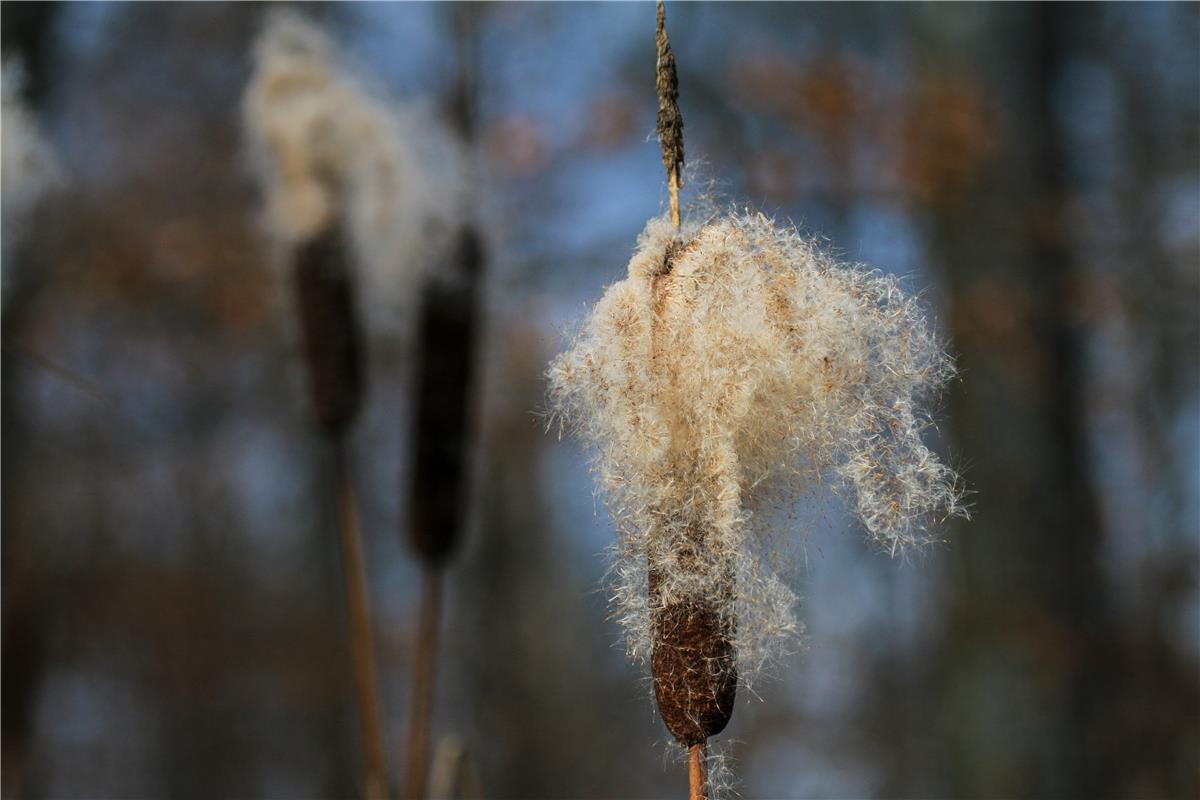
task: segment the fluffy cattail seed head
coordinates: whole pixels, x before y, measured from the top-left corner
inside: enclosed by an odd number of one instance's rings
[[[460,157],[453,137],[427,112],[395,102],[381,102],[343,64],[333,43],[320,28],[292,11],[272,13],[255,46],[255,70],[242,100],[249,159],[266,198],[265,221],[268,234],[284,248],[295,248],[335,224],[345,225],[345,239],[359,269],[368,321],[384,330],[405,328],[422,275],[448,246],[462,198]]]
[[[656,652],[674,608],[712,610],[719,623],[693,623],[730,639],[739,672],[746,678],[795,631],[794,597],[777,576],[763,509],[793,501],[805,486],[827,480],[839,488],[870,536],[890,551],[929,540],[933,523],[945,515],[962,513],[956,476],[921,441],[930,420],[924,408],[954,371],[921,306],[889,276],[836,262],[796,232],[757,214],[733,214],[685,224],[678,235],[666,218],[653,219],[642,234],[625,279],[610,287],[584,322],[570,349],[550,365],[551,402],[561,419],[595,449],[597,470],[620,531],[614,590],[617,617],[626,625],[631,655],[642,660]]]

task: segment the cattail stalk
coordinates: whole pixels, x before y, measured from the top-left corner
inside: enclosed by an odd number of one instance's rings
[[[406,788],[405,797],[414,800],[424,797],[425,793],[431,734],[431,722],[436,679],[436,658],[439,622],[441,613],[442,573],[441,568],[423,568],[423,590],[419,615],[414,661],[406,772]]]
[[[357,500],[346,451],[346,432],[361,408],[363,392],[362,350],[350,273],[340,226],[332,225],[298,247],[295,256],[293,278],[314,416],[334,450],[336,491],[339,513],[339,535],[351,639],[350,646],[364,755],[366,796],[370,800],[387,798],[387,773],[381,710],[375,664],[375,649],[362,537],[359,522]]]
[[[370,800],[387,798],[387,769],[374,653],[375,649],[370,610],[368,586],[356,495],[343,439],[335,443],[336,453],[340,536],[350,622],[351,644],[357,699],[361,719],[366,769],[366,797]]]
[[[689,800],[706,800],[707,794],[706,745],[702,742],[689,746]]]

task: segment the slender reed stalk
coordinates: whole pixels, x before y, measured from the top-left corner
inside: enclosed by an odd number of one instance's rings
[[[294,256],[293,275],[316,420],[339,449],[344,555],[360,711],[372,788],[386,784],[374,774],[384,772],[365,579],[349,474],[345,470],[344,433],[359,411],[363,380],[353,279],[362,288],[363,316],[376,336],[407,337],[416,318],[415,299],[424,295],[420,411],[413,539],[427,570],[441,568],[457,536],[462,443],[464,380],[472,352],[461,343],[470,342],[475,261],[430,276],[439,259],[458,240],[472,240],[464,219],[460,150],[425,111],[376,98],[343,62],[335,42],[319,27],[294,10],[271,13],[254,49],[255,70],[242,101],[251,164],[265,192],[264,221],[273,238]],[[419,660],[432,662],[433,654],[426,649]]]
[[[439,567],[426,565],[423,570],[423,587],[414,660],[406,771],[405,797],[414,800],[425,797],[426,792],[432,716],[436,678],[436,657],[441,609],[443,575]]]
[[[376,668],[374,658],[375,648],[366,572],[356,493],[347,457],[344,437],[339,436],[334,440],[339,518],[339,529],[349,614],[352,656],[358,705],[360,713],[366,770],[366,795],[369,800],[384,800],[388,797],[386,760]]]
[[[707,800],[708,794],[706,762],[706,744],[698,743],[689,747],[689,800]]]

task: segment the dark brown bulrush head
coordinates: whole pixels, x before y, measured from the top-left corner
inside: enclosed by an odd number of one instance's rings
[[[737,684],[736,652],[733,644],[736,623],[733,613],[733,578],[731,574],[722,580],[716,598],[691,598],[664,602],[660,591],[661,571],[651,568],[649,575],[652,632],[651,667],[656,701],[664,723],[673,736],[685,747],[701,743],[725,729],[733,713]]]
[[[434,270],[426,282],[422,296],[418,337],[419,359],[416,455],[412,488],[413,523],[410,527],[412,547],[423,559],[440,565],[452,554],[458,542],[466,499],[471,380],[479,312],[479,286],[482,274],[483,248],[477,231],[469,225],[459,229],[453,255],[445,270]]]
[[[362,338],[356,315],[353,281],[341,226],[334,224],[296,249],[293,279],[314,413],[322,428],[332,434],[340,434],[351,424],[362,404],[364,378],[362,366]]]

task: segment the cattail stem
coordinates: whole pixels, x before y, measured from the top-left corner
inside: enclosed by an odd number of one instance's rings
[[[356,495],[347,457],[344,438],[334,438],[340,537],[350,628],[352,660],[364,751],[366,778],[366,795],[369,800],[387,800],[387,775],[378,688],[374,658],[375,650],[362,539],[359,521]]]
[[[677,231],[681,228],[681,219],[679,197],[679,184],[676,172],[669,173],[668,182],[670,213],[672,223]]]
[[[410,723],[406,759],[406,800],[423,800],[426,789],[428,760],[436,671],[437,636],[441,611],[442,571],[439,566],[427,563],[423,567],[423,590],[414,655]]]
[[[689,746],[689,800],[707,800],[708,796],[706,761],[706,741]]]

